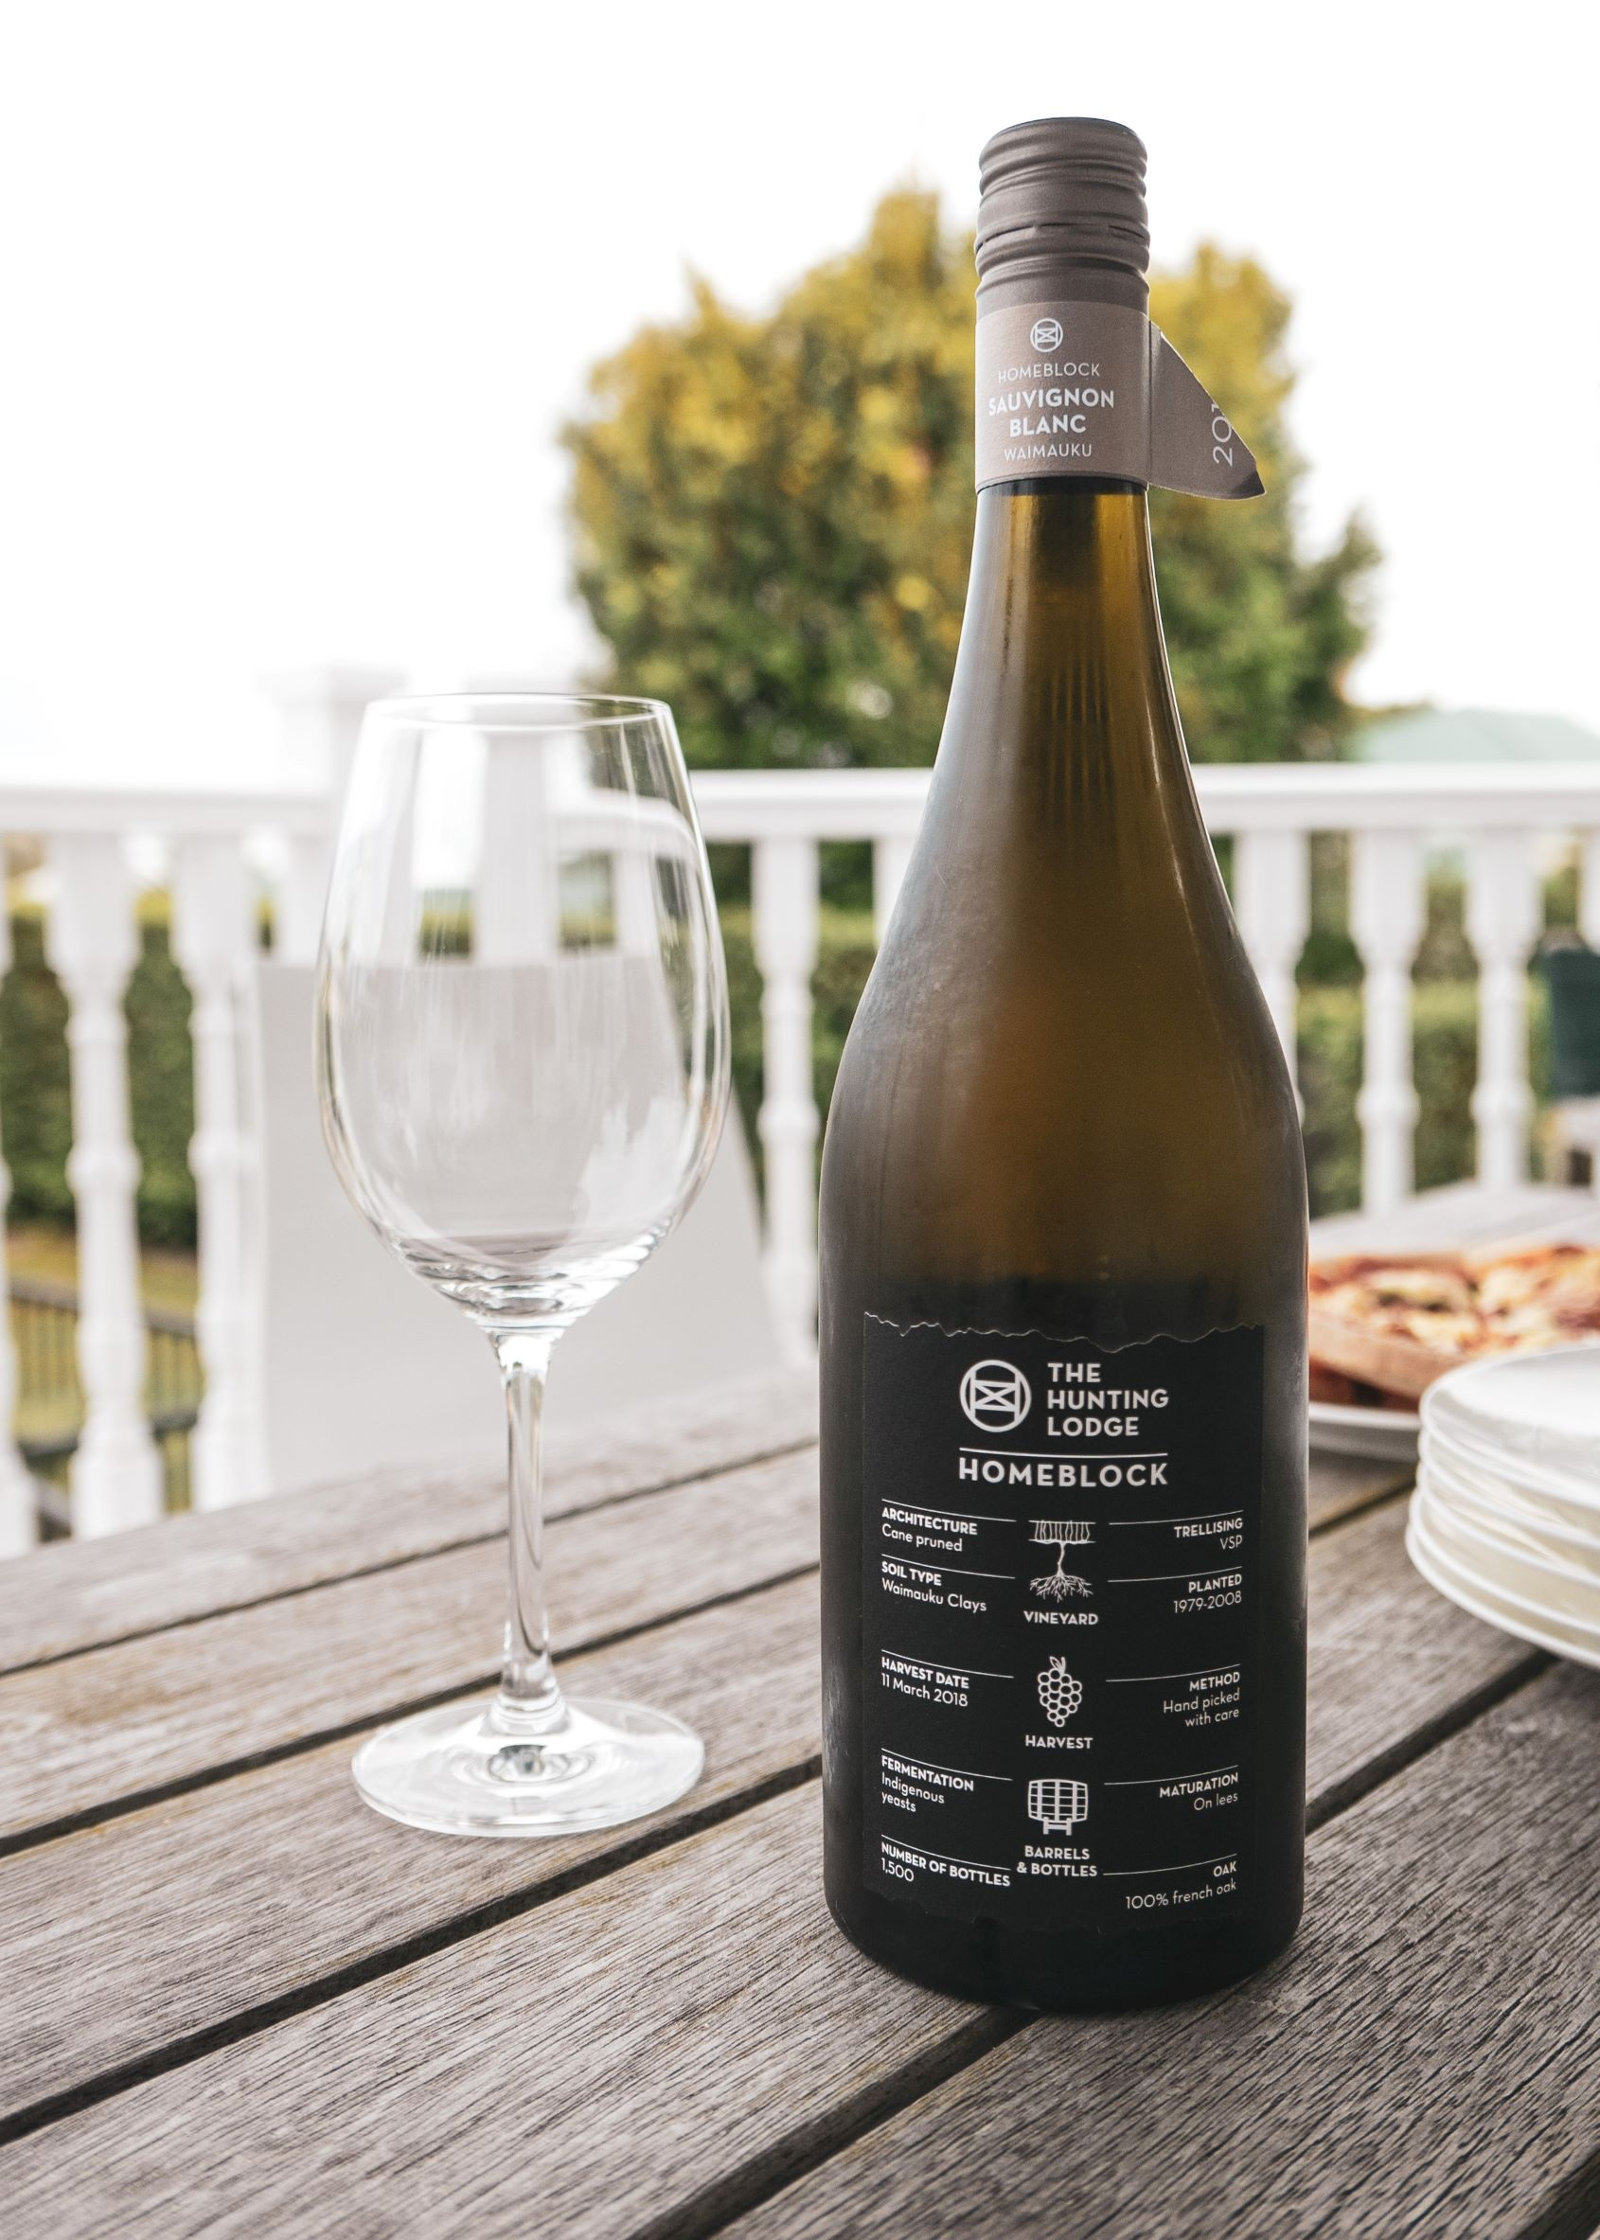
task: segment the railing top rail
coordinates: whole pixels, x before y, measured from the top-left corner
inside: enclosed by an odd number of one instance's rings
[[[294,834],[316,835],[327,831],[329,809],[326,797],[316,792],[281,790],[110,788],[0,783],[0,834],[19,836],[154,834],[163,837],[239,837],[264,828]]]
[[[931,773],[926,767],[873,769],[772,771],[768,770],[696,771],[691,780],[704,835],[711,840],[798,837],[863,840],[916,832]]]
[[[1271,829],[1416,829],[1585,826],[1600,821],[1600,761],[1592,763],[1508,764],[1257,764],[1203,765],[1195,770],[1197,789],[1209,821],[1226,830]]]
[[[1207,764],[1195,768],[1196,785],[1207,820],[1219,830],[1470,829],[1600,826],[1600,763],[1588,764]],[[839,840],[887,838],[914,832],[931,774],[926,768],[824,771],[701,771],[693,781],[705,836],[715,841],[805,836]]]
[[[1462,829],[1600,826],[1600,765],[1595,764],[1206,764],[1194,770],[1207,821],[1220,830]],[[910,836],[917,826],[931,774],[926,767],[836,770],[720,770],[695,773],[694,792],[707,839],[732,841],[792,837],[868,840]],[[0,783],[0,832],[17,835],[152,833],[166,837],[242,835],[264,828],[310,837],[326,832],[330,814],[327,798],[312,791],[17,785]]]

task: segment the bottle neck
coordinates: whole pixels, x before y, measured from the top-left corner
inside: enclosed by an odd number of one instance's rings
[[[1046,484],[993,486],[979,494],[974,554],[960,647],[928,815],[943,848],[967,861],[977,884],[1021,879],[1011,911],[1021,939],[1030,940],[1033,908],[1060,914],[1064,885],[1106,925],[1135,913],[1150,939],[1156,915],[1170,908],[1179,931],[1196,908],[1206,915],[1226,908],[1189,768],[1162,637],[1144,488],[1063,478]]]
[[[1149,532],[1147,494],[1141,486],[1063,479],[994,486],[979,493],[972,568],[951,704],[955,730],[1029,742],[1039,751],[1060,751],[1065,742],[1079,755],[1125,755],[1143,742],[1182,764],[1183,750],[1161,629]]]

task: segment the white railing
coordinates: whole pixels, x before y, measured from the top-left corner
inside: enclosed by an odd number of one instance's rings
[[[75,1200],[78,1254],[78,1363],[86,1414],[71,1468],[71,1528],[83,1537],[151,1521],[161,1513],[161,1472],[144,1409],[146,1335],[138,1285],[137,1164],[131,1136],[124,996],[138,955],[135,907],[142,886],[163,885],[171,892],[173,953],[191,987],[196,1127],[189,1154],[197,1192],[200,1286],[196,1330],[207,1385],[191,1448],[191,1485],[197,1506],[222,1507],[261,1491],[255,1186],[250,971],[258,950],[256,909],[264,890],[272,899],[276,953],[301,963],[314,958],[338,802],[364,704],[403,681],[389,672],[319,670],[277,681],[286,763],[305,782],[290,791],[103,789],[0,784],[0,839],[41,846],[47,959],[67,995],[72,1135],[67,1177]],[[17,1373],[8,1325],[0,1321],[0,1556],[32,1543],[38,1496],[9,1432]],[[0,1231],[0,1300],[6,1290],[3,1227]],[[11,1179],[0,1165],[0,1218]],[[9,945],[9,913],[0,909],[0,940]]]
[[[0,833],[44,846],[48,953],[69,1001],[73,1144],[69,1173],[79,1221],[80,1367],[88,1414],[72,1473],[73,1529],[100,1533],[153,1517],[160,1506],[156,1460],[142,1408],[144,1335],[138,1300],[134,1157],[129,1122],[123,995],[135,959],[134,906],[140,881],[169,888],[174,952],[192,992],[201,1299],[196,1321],[207,1386],[191,1454],[194,1499],[208,1508],[260,1491],[259,1352],[249,996],[259,894],[271,892],[278,955],[299,962],[313,955],[336,801],[362,704],[394,680],[333,671],[295,680],[280,695],[301,788],[267,794],[0,788]],[[1308,836],[1325,831],[1352,835],[1350,930],[1365,967],[1365,1064],[1359,1102],[1365,1206],[1387,1212],[1410,1194],[1417,1101],[1412,1075],[1411,966],[1423,929],[1426,845],[1448,834],[1466,847],[1468,932],[1479,963],[1479,1075],[1473,1101],[1480,1177],[1501,1185],[1525,1174],[1532,1107],[1527,1050],[1527,961],[1541,929],[1541,843],[1562,834],[1580,843],[1582,930],[1600,946],[1600,766],[1229,766],[1197,773],[1210,828],[1233,837],[1233,886],[1241,930],[1292,1062],[1296,966],[1309,929]],[[754,949],[762,983],[767,1270],[776,1314],[797,1353],[810,1346],[815,1304],[815,1168],[818,1116],[813,1090],[811,978],[818,950],[818,848],[824,840],[872,843],[877,928],[887,923],[921,813],[928,773],[900,771],[702,773],[695,787],[707,838],[751,846]],[[0,1437],[0,1551],[32,1538],[35,1492],[9,1438]],[[15,1365],[0,1331],[0,1423],[7,1419]]]
[[[1581,845],[1580,928],[1600,946],[1600,764],[1584,766],[1211,765],[1196,771],[1202,806],[1213,835],[1233,837],[1233,886],[1238,923],[1293,1067],[1297,967],[1310,927],[1309,836],[1320,832],[1351,835],[1350,933],[1365,965],[1364,1077],[1359,1099],[1365,1210],[1387,1213],[1411,1194],[1416,1113],[1411,1026],[1411,967],[1424,930],[1426,843],[1448,834],[1466,845],[1468,932],[1479,963],[1479,1073],[1473,1100],[1480,1179],[1503,1186],[1525,1175],[1533,1101],[1528,1077],[1527,962],[1542,928],[1539,842],[1574,835]],[[702,774],[695,787],[707,838],[753,844],[755,948],[763,983],[765,1089],[759,1125],[766,1157],[768,1270],[776,1307],[796,1343],[809,1334],[814,1313],[816,1108],[811,1093],[811,973],[816,959],[818,844],[826,840],[873,843],[875,915],[880,937],[899,887],[929,782],[926,770]]]

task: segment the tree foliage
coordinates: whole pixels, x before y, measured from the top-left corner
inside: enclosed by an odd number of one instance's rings
[[[684,321],[646,328],[592,374],[590,410],[564,433],[573,460],[577,579],[620,685],[671,701],[693,764],[803,766],[927,763],[936,747],[962,615],[972,521],[973,276],[971,239],[944,230],[934,196],[902,190],[881,201],[862,246],[806,274],[765,318],[739,316],[699,281]],[[1301,470],[1283,426],[1292,377],[1282,347],[1290,307],[1257,265],[1202,248],[1190,270],[1155,282],[1152,311],[1256,448],[1270,486],[1267,499],[1231,506],[1155,493],[1158,564],[1178,692],[1195,753],[1219,759],[1279,759],[1335,751],[1346,713],[1339,678],[1365,637],[1359,593],[1375,554],[1355,522],[1333,553],[1305,559],[1297,547],[1293,498]]]

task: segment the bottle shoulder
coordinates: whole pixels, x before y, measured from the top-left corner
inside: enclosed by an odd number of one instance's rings
[[[1067,504],[990,495],[981,512],[955,682],[924,818],[892,922],[850,1035],[835,1090],[823,1163],[824,1254],[914,1277],[935,1264],[964,1281],[1038,1274],[1068,1282],[1189,1282],[1227,1264],[1241,1298],[1260,1267],[1287,1297],[1304,1230],[1304,1169],[1296,1105],[1276,1033],[1235,927],[1194,792],[1162,644],[1143,505],[1101,496]]]
[[[1226,941],[1119,943],[1114,927],[1094,936],[1069,925],[1018,939],[1015,926],[967,926],[958,940],[925,925],[914,906],[890,931],[846,1044],[830,1112],[823,1166],[823,1225],[874,1255],[903,1260],[929,1248],[963,1262],[1036,1260],[1106,1270],[1234,1259],[1296,1265],[1303,1252],[1304,1168],[1297,1103],[1271,1020],[1230,919]]]
[[[1270,1122],[1295,1106],[1275,1028],[1218,881],[1215,893],[1087,896],[1065,884],[1049,897],[1020,896],[1004,886],[950,900],[930,878],[897,909],[858,1008],[839,1073],[843,1096],[883,1096],[898,1086],[938,1104],[979,1093],[987,1081],[1009,1096],[1028,1091],[1079,1126],[1085,1106],[1155,1098],[1181,1085],[1186,1097],[1231,1108],[1240,1124]]]

